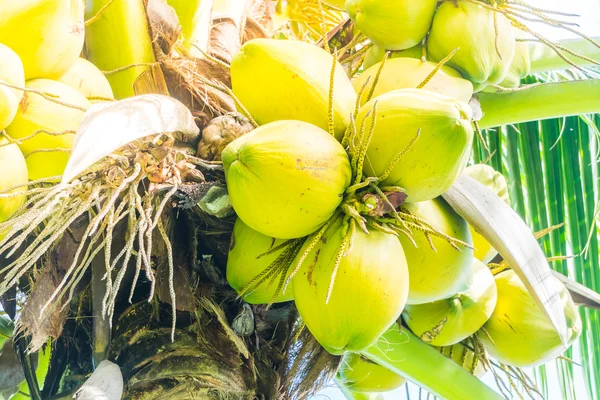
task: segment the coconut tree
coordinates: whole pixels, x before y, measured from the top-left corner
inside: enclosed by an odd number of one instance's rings
[[[596,399],[599,391],[598,320],[594,307],[600,307],[596,215],[598,199],[596,155],[600,84],[592,69],[600,62],[600,45],[590,37],[553,43],[529,27],[531,19],[576,32],[566,15],[511,1],[458,0],[413,2],[228,0],[87,0],[84,8],[74,0],[34,1],[19,5],[0,1],[0,52],[17,67],[0,70],[2,180],[0,184],[0,290],[4,310],[18,327],[1,356],[18,360],[17,398],[126,398],[130,399],[247,398],[308,398],[334,379],[349,398],[378,398],[377,390],[392,389],[408,380],[437,397],[455,399],[496,399],[513,391],[533,397],[546,395],[544,368],[538,368],[537,385],[518,368],[557,357],[578,338],[588,391]],[[501,318],[494,309],[518,314],[520,306],[531,312],[522,350],[538,336],[541,348],[532,360],[516,360],[513,353],[498,352]],[[559,362],[564,398],[574,398],[572,352]],[[73,32],[51,56],[40,50],[45,34],[64,34],[63,26]],[[491,175],[462,174],[467,163],[493,166]],[[31,16],[38,16],[42,30],[19,40]],[[487,370],[498,380],[498,393],[477,378]],[[481,264],[473,258],[480,245],[492,252]],[[378,378],[370,387],[359,374]],[[391,140],[386,132],[410,132]],[[397,21],[410,14],[401,33]],[[469,308],[483,297],[489,303]],[[277,180],[263,177],[281,172]]]

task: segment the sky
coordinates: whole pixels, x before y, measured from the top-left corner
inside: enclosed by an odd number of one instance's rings
[[[594,37],[600,37],[600,0],[525,0],[528,4],[545,9],[557,10],[580,15],[580,17],[572,20],[580,24],[578,29],[587,35]],[[531,27],[549,39],[556,40],[575,37],[575,34],[551,27],[545,26],[538,26],[532,25]],[[312,399],[314,400],[341,400],[345,399],[344,395],[332,383],[331,387],[324,390]],[[585,392],[583,380],[581,373],[577,373],[577,366],[575,369],[575,383],[577,387],[577,398],[583,400],[589,398]],[[405,393],[405,388],[383,395],[385,399],[394,400],[401,400],[406,398]],[[556,384],[549,386],[549,396],[547,400],[552,400],[561,399],[560,390]],[[558,382],[555,365],[549,365],[548,370],[548,382]],[[488,373],[484,380],[490,387],[495,387],[491,374]],[[412,399],[418,399],[418,390],[413,384],[410,390]],[[577,359],[578,348],[574,348],[574,358]]]

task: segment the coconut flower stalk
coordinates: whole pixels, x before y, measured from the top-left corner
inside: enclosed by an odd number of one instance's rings
[[[143,0],[120,1],[116,0],[87,0],[86,7],[85,51],[88,59],[104,72],[110,83],[116,99],[121,99],[139,94],[157,91],[136,89],[138,83],[143,75],[156,71],[151,69],[156,61],[153,50],[145,7]]]
[[[409,331],[395,324],[384,334],[380,337],[376,343],[360,353],[364,356],[408,379],[434,395],[442,398],[468,400],[499,400],[503,398],[497,393],[451,359],[446,357],[432,347],[422,341]]]

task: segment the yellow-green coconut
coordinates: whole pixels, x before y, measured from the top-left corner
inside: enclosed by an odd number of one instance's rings
[[[401,235],[400,239],[405,253],[410,275],[410,288],[408,300],[408,304],[422,304],[448,298],[458,293],[467,291],[473,278],[473,251],[467,247],[463,247],[458,250],[451,246],[445,239],[431,236],[431,239],[436,250],[431,249],[430,245],[425,235],[415,229],[412,237],[416,243],[416,247],[409,239]],[[471,245],[472,241],[471,236],[467,222],[462,218],[440,197],[430,201],[407,204],[405,208],[413,215],[421,218],[448,236]]]
[[[496,25],[494,21],[494,12],[483,7],[465,0],[457,0],[456,2],[448,1],[443,2],[436,12],[428,38],[428,51],[432,61],[438,62],[445,58],[458,48],[459,50],[446,64],[461,73],[464,78],[470,80],[474,85],[476,92],[482,89],[487,85],[495,85],[504,80],[514,56],[516,41],[510,21],[502,14],[496,13]]]
[[[287,239],[304,237],[314,232],[333,215],[342,200],[351,178],[351,167],[346,151],[336,139],[321,128],[302,121],[277,121],[262,126],[235,140],[224,149],[222,155],[228,190],[232,205],[238,216],[249,226],[265,235],[280,239]]]
[[[449,298],[429,303],[416,305],[408,305],[403,314],[404,321],[412,331],[424,341],[436,346],[447,346],[455,344],[476,333],[490,317],[495,307],[497,299],[497,291],[493,275],[486,265],[475,259],[473,263],[473,278],[468,290],[459,293]]]
[[[11,144],[4,138],[0,137],[0,194],[10,194],[6,191],[21,185],[25,185],[28,181],[27,166],[24,157],[16,144]],[[8,220],[24,203],[26,196],[23,194],[12,197],[0,198],[0,223]],[[11,194],[24,193],[27,188],[23,186],[10,191]],[[0,232],[0,239],[3,237]]]
[[[324,50],[312,44],[298,41],[269,39],[254,39],[244,44],[239,52],[234,57],[231,64],[231,76],[233,92],[257,122],[261,125],[280,120],[298,120],[310,123],[326,130],[329,126],[328,119],[330,83],[330,74],[334,61],[333,56]],[[353,86],[339,62],[336,67],[333,98],[334,121],[336,138],[341,138],[350,121],[350,115],[355,108],[356,96]]]
[[[338,379],[344,383],[344,386],[354,392],[386,392],[394,390],[400,387],[406,383],[406,379],[384,367],[358,354],[352,353],[347,353],[343,359],[338,374]]]
[[[16,53],[8,47],[0,43],[0,131],[6,128],[13,120],[17,112],[19,103],[23,95],[23,91],[3,85],[2,83],[21,88],[25,85],[23,65],[20,59]]]
[[[380,75],[373,92],[373,98],[385,93],[395,90],[411,88],[415,89],[437,68],[437,64],[415,58],[402,57],[387,60]],[[468,103],[473,95],[473,85],[456,71],[444,65],[429,81],[422,89],[438,93],[463,102]],[[360,104],[364,105],[380,68],[381,63],[377,63],[358,76],[352,83],[358,94],[368,78],[370,80],[360,100]]]
[[[376,45],[388,50],[401,50],[410,48],[420,43],[429,30],[437,5],[437,0],[346,0],[346,10],[351,18],[362,32]]]
[[[0,0],[0,42],[13,49],[20,57],[24,67],[26,80],[37,78],[57,79],[69,69],[80,55],[84,42],[84,15],[85,3],[81,0]]]
[[[513,270],[508,270],[495,275],[498,294],[497,305],[491,317],[483,327],[487,331],[479,336],[490,356],[505,364],[517,367],[531,367],[543,364],[559,356],[566,350],[563,346],[559,336],[550,320],[535,302],[525,286]],[[582,324],[578,309],[575,305],[567,289],[557,278],[553,278],[560,295],[568,330],[568,347],[580,336],[582,329]]]
[[[67,85],[56,81],[44,79],[37,79],[26,82],[27,88],[44,92],[53,95],[55,99],[64,104],[59,104],[36,93],[28,92],[24,94],[17,114],[11,125],[6,128],[7,133],[13,138],[21,140],[20,148],[26,158],[30,180],[35,180],[62,175],[66,166],[73,143],[74,134],[83,120],[84,112],[91,104],[81,93]],[[42,133],[42,131],[53,134]]]
[[[402,247],[396,236],[375,230],[366,235],[361,229],[356,230],[348,249],[340,247],[348,230],[342,222],[343,217],[338,216],[307,256],[298,273],[293,279],[293,292],[295,304],[306,326],[319,343],[330,353],[340,355],[347,351],[358,352],[368,347],[396,321],[405,306],[408,292],[409,275]],[[332,276],[339,253],[342,255],[332,287]],[[302,257],[313,238],[309,237],[297,257]],[[327,303],[327,297],[330,292],[330,297]]]
[[[383,60],[387,50],[379,46],[373,45],[367,51],[363,63],[363,70],[366,70]],[[392,51],[388,58],[388,59],[399,58],[413,58],[420,59],[423,55],[423,49],[420,44],[405,50],[396,51]]]
[[[87,98],[93,98],[95,97],[109,99],[114,99],[113,93],[110,84],[104,75],[94,64],[83,58],[78,58],[70,69],[57,80],[68,85],[77,90]]]
[[[369,114],[377,104],[377,110],[373,135],[366,153],[365,174],[372,177],[380,177],[400,152],[404,152],[420,131],[419,137],[410,150],[401,157],[387,178],[381,183],[385,186],[401,186],[406,192],[408,202],[419,202],[432,199],[444,193],[461,173],[469,158],[473,137],[473,128],[471,123],[472,111],[468,104],[437,93],[418,89],[402,89],[389,92],[369,101],[360,110],[356,119],[357,129],[364,127],[364,136],[368,133],[373,123],[373,114]]]
[[[266,236],[247,226],[239,217],[235,223],[231,239],[227,262],[226,275],[228,283],[239,293],[243,290],[260,274],[266,270],[275,262],[290,266],[295,256],[291,248],[282,249],[269,254],[268,253],[287,241]],[[242,296],[245,301],[251,304],[263,304],[283,302],[293,300],[291,288],[275,297],[280,281],[278,276],[273,282],[270,278],[257,287]]]

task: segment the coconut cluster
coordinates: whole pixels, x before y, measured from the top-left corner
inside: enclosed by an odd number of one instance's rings
[[[469,101],[477,91],[517,87],[529,70],[528,48],[516,40],[518,33],[504,15],[468,0],[405,2],[350,0],[324,3],[335,8],[345,7],[357,30],[357,37],[369,40],[358,75],[352,72],[352,62],[344,67],[332,52],[308,43],[267,39],[250,40],[234,57],[231,64],[232,88],[242,110],[258,127],[225,147],[222,156],[230,199],[238,217],[232,238],[227,269],[228,282],[247,302],[268,304],[293,300],[307,328],[329,353],[346,356],[338,377],[354,390],[368,392],[390,390],[404,383],[395,374],[357,356],[399,320],[419,337],[479,377],[485,372],[487,354],[510,366],[537,365],[557,356],[564,350],[550,322],[521,283],[521,296],[508,295],[492,262],[498,251],[441,198],[460,175],[471,176],[508,203],[507,183],[503,176],[486,165],[467,166],[477,126]],[[552,338],[527,351],[524,361],[515,356],[523,349],[510,348],[510,340],[495,340],[505,327],[498,312],[514,312],[525,306],[546,324],[538,324]],[[570,315],[574,341],[578,334],[578,316],[565,289],[565,314]]]
[[[112,91],[103,73],[91,63],[81,57],[84,41],[84,2],[68,0],[54,0],[48,1],[37,0],[24,2],[1,1],[2,12],[0,16],[0,122],[0,129],[11,143],[17,145],[26,161],[27,174],[30,180],[35,181],[61,176],[65,168],[73,145],[74,135],[92,101],[113,99]],[[15,168],[22,168],[22,162],[11,167],[16,176],[21,174]],[[35,29],[31,28],[34,20]]]

